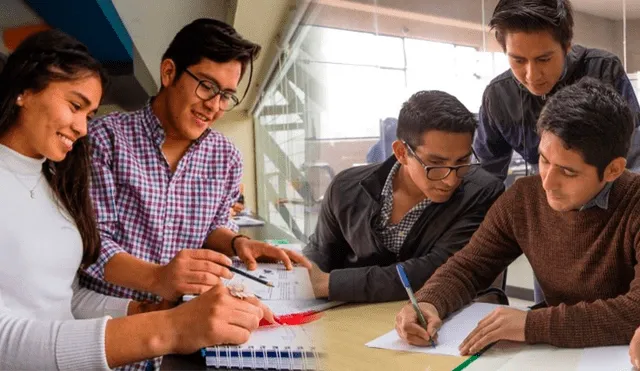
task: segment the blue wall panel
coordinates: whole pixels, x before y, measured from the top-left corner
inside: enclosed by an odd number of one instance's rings
[[[109,68],[117,67],[127,70],[132,69],[133,61],[133,43],[129,34],[121,20],[111,0],[24,0],[48,24],[52,27],[57,28],[75,37],[89,48],[93,55]]]

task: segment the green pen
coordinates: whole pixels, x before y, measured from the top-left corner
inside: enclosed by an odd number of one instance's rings
[[[401,264],[397,264],[396,267],[398,273],[400,277],[401,281],[407,292],[414,309],[417,313],[418,319],[422,327],[426,330],[428,326],[426,321],[419,307],[416,299],[405,272]],[[431,347],[435,347],[435,343],[429,333],[429,339]]]
[[[468,358],[462,363],[452,370],[453,371],[460,371],[464,369],[470,365],[470,364],[476,360],[495,343],[492,343],[487,346],[478,352],[474,354]]]

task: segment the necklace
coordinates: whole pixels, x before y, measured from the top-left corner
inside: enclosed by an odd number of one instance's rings
[[[7,170],[19,181],[22,186],[28,190],[30,195],[31,199],[35,199],[35,190],[39,184],[43,176],[42,172],[41,172],[35,185],[31,188],[22,181],[22,179],[12,171],[6,161],[0,157],[0,160],[7,166]]]

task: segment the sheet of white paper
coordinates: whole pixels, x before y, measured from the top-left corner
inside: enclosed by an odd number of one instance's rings
[[[577,371],[600,371],[604,370],[619,371],[629,371],[636,370],[631,364],[628,352],[629,352],[629,346],[611,346],[609,347],[603,347],[585,348],[582,352],[582,354]]]
[[[400,339],[395,329],[386,334],[366,344],[369,347],[422,353],[439,354],[458,356],[460,355],[458,347],[466,337],[476,326],[478,322],[493,310],[500,306],[486,303],[474,303],[449,317],[438,332],[438,342],[435,347],[422,347],[412,346]]]
[[[249,226],[261,226],[265,224],[265,222],[261,220],[252,218],[252,217],[244,215],[233,217],[234,223],[240,227]]]
[[[582,351],[581,349],[565,349],[543,344],[533,345],[504,341],[500,341],[468,366],[464,371],[538,371],[542,370],[547,371],[567,371],[576,370]],[[603,371],[608,369],[600,369]]]
[[[628,346],[602,347],[579,349],[558,348],[548,345],[530,345],[501,341],[468,366],[464,371],[537,371],[541,370],[550,371],[634,371],[629,361]]]
[[[249,272],[241,262],[234,261],[234,266],[252,275],[270,282],[276,287],[272,288],[245,277],[239,274],[235,274],[231,280],[225,280],[225,284],[242,284],[252,292],[264,301],[277,300],[306,300],[315,299],[307,268],[301,267],[295,267],[289,271],[281,264],[275,264],[259,263],[257,269]]]

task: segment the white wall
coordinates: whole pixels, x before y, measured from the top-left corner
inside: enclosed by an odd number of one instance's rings
[[[247,111],[256,99],[259,87],[267,77],[267,69],[277,53],[277,41],[286,24],[289,11],[295,4],[295,0],[238,0],[234,18],[234,28],[244,37],[263,46],[259,59],[254,64],[254,74],[252,83],[246,98],[246,102],[235,110],[228,113],[213,127],[229,137],[240,150],[243,156],[244,164],[243,182],[245,186],[245,197],[246,203],[253,211],[257,210],[257,197],[256,170],[254,128],[253,120]],[[238,89],[243,94],[248,78],[248,74]],[[267,200],[271,202],[275,200]]]
[[[243,160],[243,173],[242,182],[244,186],[245,205],[255,212],[257,209],[256,189],[257,191],[256,178],[254,132],[253,119],[244,111],[232,111],[225,114],[222,119],[213,124],[213,128],[228,137],[241,152]]]
[[[25,4],[24,0],[0,0],[0,28],[7,28],[31,24],[37,24],[42,22],[42,19],[29,7]]]
[[[589,47],[603,49],[612,52],[617,53],[617,46],[622,47],[622,40],[618,38],[617,30],[615,21],[579,12],[574,12],[574,43]]]
[[[640,20],[627,20],[627,72],[632,73],[640,71]],[[617,21],[615,27],[615,32],[617,40],[616,49],[615,53],[623,60],[623,21]]]
[[[374,0],[318,0],[318,15],[309,23],[319,25],[392,35],[429,39],[435,41],[449,42],[481,48],[483,47],[482,25],[487,26],[498,0],[485,0],[485,15],[483,21],[481,3],[477,0],[431,0],[427,2],[420,0],[376,0],[374,5]],[[621,42],[616,37],[616,21],[579,12],[575,12],[574,42],[611,51]],[[493,35],[487,32],[485,40],[488,51],[502,51]],[[374,14],[370,10],[378,8],[378,13]]]
[[[23,0],[0,0],[0,35],[3,29],[32,24],[39,24],[43,22],[41,18],[29,7],[25,4]],[[0,52],[7,54],[8,50],[2,41],[0,41]]]
[[[419,0],[378,0],[374,1],[370,0],[317,0],[315,10],[315,16],[308,20],[309,24],[389,35],[428,39],[433,41],[450,42],[479,48],[483,47],[482,26],[483,21],[481,3],[476,0],[459,0],[455,1],[439,0],[434,0],[427,2]],[[485,6],[486,25],[493,9],[498,0],[486,0]],[[487,50],[492,51],[500,51],[499,46],[492,37],[486,36]]]
[[[148,69],[159,87],[159,72],[161,57],[175,35],[180,29],[195,19],[205,17],[225,20],[227,13],[227,0],[113,0],[113,3]]]

